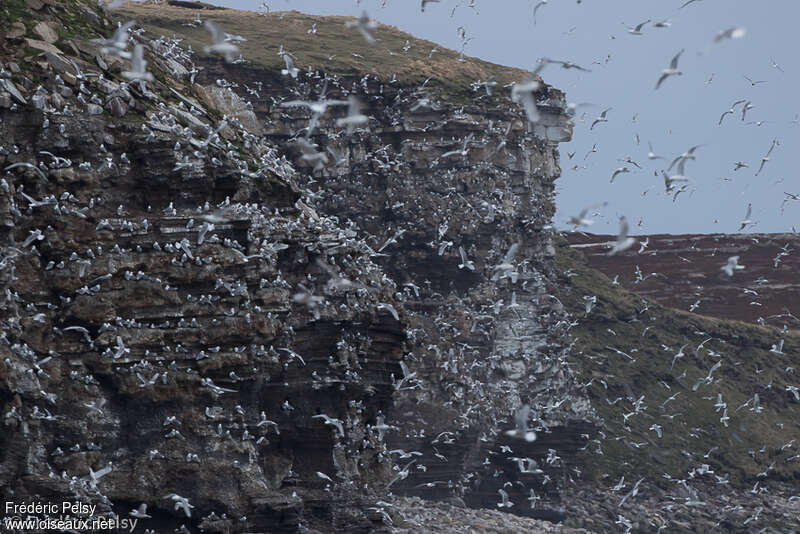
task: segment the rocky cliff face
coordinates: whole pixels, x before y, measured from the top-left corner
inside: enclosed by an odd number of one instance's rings
[[[0,387],[4,431],[0,440],[0,473],[5,501],[78,499],[125,517],[142,502],[149,504],[148,528],[171,530],[183,524],[213,532],[295,532],[301,522],[339,525],[347,531],[371,531],[374,523],[358,510],[359,499],[381,488],[390,477],[390,463],[380,458],[380,422],[393,405],[391,377],[399,375],[405,325],[389,312],[396,286],[383,274],[356,233],[303,204],[290,182],[294,171],[267,139],[257,138],[233,117],[221,122],[217,110],[193,98],[214,103],[205,91],[184,86],[163,71],[169,65],[154,58],[151,67],[159,79],[145,86],[124,83],[119,76],[121,62],[103,56],[85,40],[35,44],[33,52],[19,48],[19,38],[7,33],[3,46],[0,130],[2,278],[3,282]],[[36,17],[56,30],[58,6],[48,4]],[[111,25],[98,13],[83,21],[87,28],[104,33]],[[177,509],[168,494],[186,496],[194,509]],[[336,498],[349,506],[331,506]]]
[[[492,483],[491,473],[497,470],[519,471],[515,464],[499,462],[492,457],[506,441],[496,433],[513,426],[507,418],[523,401],[532,404],[541,427],[554,431],[552,443],[546,438],[529,447],[515,446],[521,456],[543,461],[550,447],[568,453],[579,445],[578,429],[564,430],[571,420],[585,420],[589,407],[578,398],[567,398],[572,384],[565,357],[565,344],[551,328],[562,318],[546,295],[554,253],[546,226],[552,214],[553,181],[559,174],[557,150],[546,129],[528,134],[525,119],[514,109],[438,102],[435,110],[411,111],[423,95],[415,87],[381,88],[378,80],[362,84],[359,92],[370,102],[366,113],[376,119],[368,132],[351,137],[322,134],[314,140],[339,158],[335,168],[307,173],[321,211],[355,222],[379,252],[376,260],[403,288],[399,296],[409,316],[408,376],[399,390],[395,422],[399,429],[388,436],[393,448],[421,452],[414,467],[416,474],[398,485],[396,490],[437,497],[455,493],[473,505],[493,506],[500,484]],[[561,95],[551,90],[548,116],[562,139],[570,133]],[[277,126],[276,115],[268,135],[281,136],[297,130],[299,125]],[[512,246],[516,252],[515,265],[507,273],[498,267]],[[553,407],[561,398],[567,401],[557,409]]]
[[[609,388],[633,403],[642,387],[654,399],[663,375],[656,348],[702,328],[730,344],[742,338],[732,326],[682,323],[663,310],[638,366],[619,366],[595,355],[607,345],[639,344],[634,301],[569,254],[548,225],[553,213],[553,182],[559,175],[557,144],[572,135],[563,94],[543,84],[536,96],[541,118],[534,126],[505,97],[468,83],[494,75],[499,84],[522,79],[523,73],[440,51],[436,57],[417,41],[402,63],[392,63],[408,36],[382,26],[383,45],[399,50],[378,61],[376,47],[355,58],[341,38],[342,19],[317,19],[322,50],[301,48],[311,18],[292,12],[263,18],[231,11],[162,6],[127,6],[120,19],[136,18],[146,30],[134,32],[154,79],[143,84],[125,81],[130,64],[89,39],[112,33],[111,21],[90,3],[49,0],[12,0],[0,13],[0,273],[4,291],[0,298],[0,402],[4,432],[0,438],[0,479],[6,501],[76,499],[123,518],[144,502],[143,527],[156,531],[255,532],[491,531],[548,531],[546,522],[479,511],[484,508],[554,520],[600,529],[614,528],[618,510],[635,517],[641,533],[657,525],[648,516],[674,496],[656,483],[665,461],[675,475],[685,468],[677,426],[668,447],[630,457],[631,429],[604,399]],[[248,35],[250,63],[198,57],[208,37],[192,20],[198,15]],[[357,95],[369,120],[351,131],[340,123],[346,108],[330,108],[317,119],[295,100],[347,99]],[[608,478],[617,469],[646,474],[646,505],[609,499]],[[728,446],[720,463],[733,459],[744,467],[731,480],[747,483],[765,459],[742,460],[755,438],[724,435],[744,445]],[[754,423],[773,449],[797,426],[778,413]],[[513,413],[522,404],[530,405],[535,442],[512,439]],[[285,43],[302,69],[296,78],[283,73],[272,51]],[[792,411],[789,380],[778,380],[765,402]],[[771,332],[746,332],[751,342],[736,354],[754,354],[759,366]],[[589,290],[600,296],[591,322],[580,311]],[[786,483],[795,473],[793,462],[766,472]],[[785,498],[767,503],[782,518],[793,510]],[[737,375],[741,397],[761,385]],[[685,506],[664,519],[685,522]],[[707,372],[701,361],[691,371]]]
[[[295,83],[280,79],[270,84],[264,70],[206,61],[200,81],[226,80],[231,92],[245,98],[247,89],[262,83],[252,108],[265,124],[265,135],[276,144],[283,144],[298,171],[299,185],[319,210],[357,228],[376,252],[372,257],[398,285],[397,300],[403,303],[408,323],[406,373],[396,376],[397,391],[392,430],[387,435],[390,449],[419,453],[396,461],[403,467],[413,459],[412,476],[396,481],[392,491],[437,498],[457,496],[472,506],[494,507],[504,481],[493,475],[499,471],[520,477],[522,484],[508,491],[513,499],[526,500],[532,488],[550,497],[537,506],[520,508],[517,513],[552,519],[563,518],[557,498],[564,472],[575,465],[575,454],[594,430],[592,413],[585,398],[578,394],[566,358],[565,329],[553,327],[566,317],[547,292],[553,277],[554,250],[549,225],[554,209],[553,183],[560,173],[556,143],[572,135],[563,94],[546,86],[538,97],[542,120],[530,129],[520,109],[479,94],[474,103],[453,103],[433,90],[367,76],[326,79],[317,71]],[[308,126],[312,113],[283,106],[295,94],[309,100],[357,96],[364,101],[363,113],[370,117],[369,126],[349,135],[334,125],[344,110],[321,117],[311,138],[331,161],[326,167],[304,162],[305,154],[285,141]],[[498,433],[513,427],[510,415],[523,403],[532,404],[541,438],[533,444],[519,443]],[[532,458],[547,470],[550,481],[521,469],[500,450],[511,445],[519,458]],[[507,269],[499,267],[512,247],[516,255]],[[558,451],[559,461],[549,451]]]
[[[141,503],[148,504],[148,528],[190,527],[219,532],[294,532],[302,523],[371,532],[390,519],[381,508],[363,509],[386,491],[462,497],[473,505],[493,506],[498,496],[491,471],[517,467],[495,459],[508,416],[522,401],[533,404],[540,430],[553,436],[518,454],[542,461],[549,443],[561,450],[564,463],[577,442],[574,420],[583,421],[589,406],[573,398],[554,407],[554,399],[572,387],[563,344],[549,333],[560,315],[543,295],[554,257],[547,225],[558,164],[554,143],[570,135],[562,94],[547,87],[540,96],[544,120],[530,133],[520,113],[506,106],[456,105],[421,89],[374,78],[301,76],[291,92],[315,96],[330,82],[329,95],[361,94],[372,118],[369,127],[350,136],[339,133],[327,116],[311,138],[336,157],[320,170],[307,165],[287,140],[306,125],[308,117],[275,105],[287,96],[284,80],[275,72],[208,62],[198,84],[187,82],[193,65],[167,41],[143,42],[155,79],[145,84],[124,82],[126,63],[76,34],[106,34],[112,24],[90,5],[50,3],[31,9],[20,2],[6,20],[0,96],[2,245],[4,282],[1,389],[4,429],[0,460],[5,500],[82,500],[124,517]],[[252,108],[240,88],[255,80],[264,84]],[[409,108],[428,95],[432,106],[418,111]],[[410,465],[394,448],[415,451]],[[552,462],[554,480],[566,464]]]

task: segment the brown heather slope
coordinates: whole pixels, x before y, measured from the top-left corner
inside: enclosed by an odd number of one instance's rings
[[[786,324],[788,328],[800,328],[800,234],[746,234],[664,235],[638,236],[640,242],[647,240],[648,245],[641,255],[638,244],[623,254],[607,256],[604,243],[614,240],[614,236],[573,233],[567,235],[568,244],[584,253],[589,264],[612,278],[619,274],[618,282],[624,287],[644,297],[655,300],[663,305],[686,311],[696,303],[695,313],[715,317],[760,323],[760,317],[767,324],[781,326]],[[746,267],[730,277],[720,269],[730,256],[739,256],[739,262]],[[643,280],[637,282],[636,266],[641,270]]]

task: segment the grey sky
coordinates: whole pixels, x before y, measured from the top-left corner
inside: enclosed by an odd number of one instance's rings
[[[578,110],[573,141],[561,146],[563,176],[558,182],[556,225],[563,229],[565,218],[598,201],[609,201],[589,231],[615,234],[618,215],[626,215],[634,233],[734,233],[745,215],[748,202],[752,202],[755,232],[789,232],[795,224],[800,230],[800,201],[788,202],[781,214],[784,192],[800,194],[800,177],[794,165],[800,148],[797,95],[800,70],[794,50],[800,50],[800,37],[796,28],[800,7],[798,0],[699,0],[680,10],[683,0],[553,0],[539,7],[534,25],[533,8],[539,0],[475,0],[476,9],[468,8],[469,0],[446,0],[428,4],[423,14],[416,0],[326,0],[266,0],[272,11],[291,9],[321,15],[360,15],[364,9],[376,20],[456,50],[461,47],[456,28],[463,26],[471,40],[465,53],[493,62],[533,70],[539,57],[569,60],[593,71],[586,73],[549,67],[542,74],[546,82],[565,91],[569,102],[595,104]],[[689,189],[674,202],[665,195],[663,178],[652,173],[666,167],[662,160],[647,161],[649,140],[657,153],[671,159],[695,145],[704,144],[696,152],[697,160],[688,162],[685,174],[692,178]],[[754,107],[745,121],[766,121],[759,126],[741,121],[741,106],[718,127],[719,116],[737,99],[750,99]],[[686,51],[678,64],[684,75],[669,78],[657,92],[654,88],[660,72],[683,47]],[[747,34],[741,39],[712,44],[717,32],[736,26],[746,26]],[[648,19],[672,21],[669,28],[644,27],[642,36],[629,35],[623,22],[631,27]],[[262,0],[209,0],[215,4],[240,9],[258,10]],[[773,139],[780,141],[759,176],[754,176]],[[592,120],[609,106],[608,122],[589,130]],[[613,171],[624,165],[632,170],[609,183]],[[643,167],[642,171],[619,160],[629,155]],[[744,76],[767,82],[751,86]],[[595,142],[599,152],[583,158]],[[736,160],[750,164],[734,172]],[[771,57],[784,72],[772,66]],[[576,152],[571,161],[566,153]]]

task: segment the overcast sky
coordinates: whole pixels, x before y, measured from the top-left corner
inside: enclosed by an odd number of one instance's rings
[[[462,25],[471,39],[465,53],[488,61],[533,70],[539,57],[568,60],[592,70],[588,73],[550,67],[541,74],[546,82],[565,91],[569,102],[593,104],[578,110],[572,143],[560,144],[562,176],[558,181],[556,227],[565,228],[565,218],[592,204],[608,201],[590,230],[597,233],[616,233],[619,215],[626,215],[634,233],[735,233],[751,201],[754,232],[790,232],[794,224],[800,231],[800,201],[788,201],[781,215],[784,192],[800,194],[800,174],[795,166],[800,137],[798,94],[800,71],[796,53],[800,46],[797,23],[800,18],[800,0],[697,0],[680,10],[683,0],[550,0],[539,7],[534,22],[533,9],[539,0],[474,0],[475,9],[468,7],[470,0],[446,0],[428,4],[423,14],[418,0],[266,0],[271,11],[291,9],[321,15],[359,15],[365,10],[376,20],[456,50],[462,45],[456,29]],[[648,142],[652,143],[656,153],[670,160],[697,144],[696,161],[688,162],[684,173],[692,179],[687,190],[674,201],[666,195],[660,170],[667,167],[663,160],[648,161]],[[685,74],[667,79],[659,90],[653,90],[660,73],[679,50],[686,48],[678,66]],[[742,122],[741,106],[718,127],[719,116],[737,99],[751,100],[753,107]],[[208,0],[215,4],[240,9],[259,10],[263,0]],[[741,38],[713,44],[718,31],[744,26],[748,32]],[[627,27],[650,19],[641,36],[627,34]],[[774,139],[779,141],[759,176],[754,176]],[[608,122],[588,128],[603,109],[609,108]],[[609,181],[614,170],[624,166],[633,171]],[[620,160],[628,156],[642,166],[642,170]],[[658,29],[652,23],[669,20],[672,26]],[[734,172],[737,160],[750,165]],[[596,142],[598,151],[583,159]],[[766,83],[751,84],[745,77]]]

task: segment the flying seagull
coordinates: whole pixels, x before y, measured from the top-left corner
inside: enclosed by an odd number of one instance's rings
[[[608,255],[614,255],[620,252],[622,252],[628,249],[636,243],[636,239],[628,236],[628,230],[629,230],[627,222],[623,215],[620,219],[620,228],[618,237],[611,250]]]
[[[643,35],[642,30],[643,26],[652,21],[649,18],[648,20],[641,23],[634,27],[629,27],[628,29],[628,33],[632,35]]]
[[[510,508],[515,504],[509,500],[508,493],[502,489],[498,489],[498,493],[500,494],[501,498],[501,502],[497,503],[497,507],[502,508]]]
[[[332,418],[324,414],[319,414],[311,417],[312,418],[316,418],[323,419],[324,424],[334,426],[338,432],[340,437],[344,437],[345,435],[344,429],[341,420],[337,418]]]
[[[535,93],[540,87],[540,83],[536,78],[535,74],[531,74],[521,83],[514,84],[511,90],[511,95],[512,101],[522,105],[524,109],[529,122],[536,123],[539,121],[539,114],[536,103]]]
[[[726,265],[722,266],[720,269],[724,271],[731,278],[736,270],[743,270],[746,266],[738,264],[739,256],[732,256],[728,258]]]
[[[285,68],[280,70],[282,75],[290,75],[292,78],[297,79],[299,71],[299,69],[295,67],[292,57],[287,53],[281,54],[285,64]]]
[[[541,58],[541,61],[547,64],[557,64],[561,65],[561,68],[566,70],[570,69],[574,69],[585,72],[591,72],[591,70],[580,66],[574,63],[569,61],[559,60],[554,60],[546,58]]]
[[[381,310],[385,310],[389,312],[393,317],[397,321],[399,321],[399,317],[398,313],[392,304],[385,303],[380,303],[376,305],[376,309]]]
[[[515,281],[514,276],[512,273],[514,269],[514,265],[511,263],[516,255],[520,245],[519,243],[515,243],[510,246],[502,262],[494,267],[494,273],[491,280],[496,281],[510,276],[514,282]]]
[[[613,108],[607,108],[601,112],[600,116],[595,119],[590,127],[590,130],[594,130],[592,129],[599,123],[609,122],[608,121],[606,117],[607,112],[611,110]]]
[[[738,39],[745,36],[747,32],[746,28],[742,27],[734,27],[718,32],[714,39],[714,43],[718,43],[726,39]]]
[[[204,51],[208,54],[222,55],[228,63],[234,59],[234,54],[240,51],[238,47],[227,39],[227,35],[218,25],[206,19],[205,24],[206,29],[211,33],[212,39],[212,46],[204,46]]]
[[[475,270],[474,262],[468,259],[466,252],[463,247],[464,246],[459,246],[459,254],[462,262],[458,266],[460,270],[465,268],[471,271]]]
[[[134,509],[129,512],[129,515],[133,517],[138,519],[142,519],[151,518],[151,516],[147,514],[147,503],[141,503],[138,509]]]
[[[741,120],[744,121],[746,116],[747,111],[748,111],[754,108],[755,107],[749,100],[743,104]]]
[[[759,84],[766,83],[768,82],[765,80],[754,80],[749,77],[745,75],[742,76],[754,87]]]
[[[677,170],[680,175],[684,175],[685,164],[689,159],[693,160],[697,159],[694,154],[695,150],[703,146],[704,145],[697,145],[692,147],[684,153],[674,159],[671,163],[667,170],[671,170],[677,163]]]
[[[18,162],[10,165],[4,168],[3,171],[7,172],[15,168],[27,168],[35,171],[41,177],[45,180],[47,180],[47,175],[45,175],[43,171],[36,166],[30,163],[26,162]]]
[[[673,190],[675,186],[673,184],[676,182],[687,182],[690,180],[686,177],[681,175],[677,175],[669,176],[662,169],[662,173],[664,180],[666,193],[669,194]]]
[[[737,105],[742,104],[746,102],[746,100],[738,100],[731,105],[730,109],[723,113],[720,118],[718,124],[719,125],[721,125],[726,115],[731,114],[733,114]]]
[[[757,177],[763,169],[765,164],[769,161],[770,155],[775,147],[775,146],[779,144],[777,140],[773,140],[771,146],[766,155],[761,158],[760,166],[758,170],[755,174]]]
[[[365,10],[361,17],[355,21],[346,21],[344,25],[348,28],[356,28],[369,44],[373,44],[377,41],[374,35],[374,30],[378,27],[377,23],[371,20]]]
[[[353,134],[352,133],[357,126],[367,125],[369,121],[369,117],[361,113],[361,103],[357,96],[351,94],[348,98],[348,107],[347,116],[336,120],[336,127],[346,126],[347,135]]]
[[[533,14],[534,24],[536,24],[536,16],[537,12],[540,8],[548,3],[548,0],[539,0],[535,6],[533,10]]]
[[[154,78],[152,74],[145,69],[148,62],[144,59],[144,47],[140,44],[135,45],[131,61],[132,65],[130,71],[124,71],[120,74],[125,78],[132,81],[152,81]]]
[[[678,61],[684,51],[683,49],[675,55],[671,61],[669,67],[663,70],[655,88],[657,90],[666,79],[671,76],[676,75],[682,75],[683,73],[678,70]]]
[[[595,222],[587,217],[587,215],[590,210],[600,207],[604,206],[608,203],[604,203],[600,204],[595,204],[585,208],[579,213],[577,217],[571,216],[567,219],[567,223],[575,227],[582,226],[589,226]]]
[[[748,202],[745,218],[740,222],[740,226],[739,231],[741,231],[749,225],[754,225],[755,223],[750,219],[752,210],[752,204]]]
[[[174,510],[182,509],[187,517],[191,517],[191,509],[195,507],[189,503],[189,499],[181,496],[174,493],[171,493],[163,497],[165,499],[169,499],[173,500],[174,504]]]
[[[528,442],[532,442],[536,440],[537,436],[536,433],[528,428],[528,418],[530,411],[530,404],[524,404],[516,411],[514,416],[515,424],[515,429],[506,431],[505,434],[511,437],[519,439],[523,439]]]
[[[302,153],[301,159],[314,165],[314,170],[321,170],[328,161],[328,156],[323,152],[318,152],[315,145],[305,138],[301,137],[294,140],[294,142],[300,149]]]
[[[626,167],[620,167],[614,171],[611,178],[610,183],[613,183],[614,179],[620,174],[624,173],[628,173],[631,171]]]
[[[120,25],[110,39],[104,38],[93,39],[92,42],[96,43],[101,45],[101,52],[104,54],[115,55],[127,59],[131,55],[125,51],[128,45],[129,35],[129,31],[136,23],[133,19]]]
[[[446,158],[451,156],[456,155],[463,157],[467,157],[469,150],[468,145],[473,138],[473,134],[468,135],[463,141],[461,150],[457,150],[445,152],[441,157]]]
[[[651,160],[660,159],[666,159],[661,156],[657,155],[654,151],[652,144],[648,140],[648,144],[649,150],[647,157]]]
[[[327,100],[324,96],[327,89],[323,88],[322,93],[319,100],[315,101],[291,100],[280,104],[281,107],[307,107],[313,114],[307,130],[306,138],[309,138],[319,122],[319,117],[325,113],[330,106],[343,106],[348,105],[348,101],[338,100]]]

